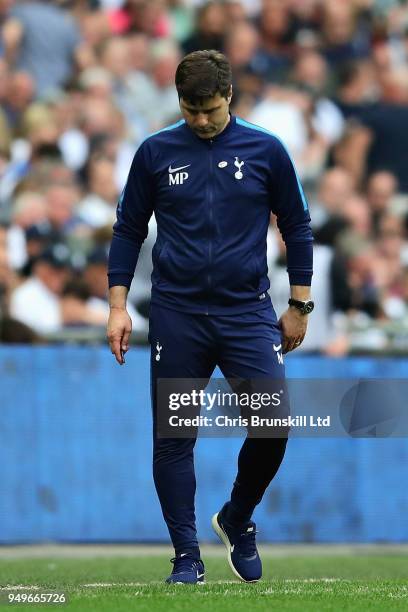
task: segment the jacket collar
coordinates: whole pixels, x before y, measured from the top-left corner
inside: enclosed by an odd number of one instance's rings
[[[221,140],[230,134],[234,127],[236,122],[236,118],[230,112],[230,120],[225,128],[216,136],[212,139],[210,140],[216,141]]]
[[[217,135],[210,139],[205,139],[201,138],[190,129],[186,122],[185,127],[191,135],[194,140],[197,140],[205,144],[205,143],[209,144],[210,143],[221,141],[228,137],[233,130],[236,124],[236,117],[230,113],[230,120],[225,128]]]

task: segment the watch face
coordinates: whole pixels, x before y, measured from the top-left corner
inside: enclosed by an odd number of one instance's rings
[[[312,301],[307,301],[303,308],[303,312],[306,314],[310,314],[313,311],[314,307],[314,302]]]

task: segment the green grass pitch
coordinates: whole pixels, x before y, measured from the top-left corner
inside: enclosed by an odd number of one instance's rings
[[[56,591],[65,592],[69,600],[67,604],[51,606],[28,604],[0,606],[3,610],[16,608],[50,610],[126,612],[130,610],[153,611],[209,610],[234,612],[268,610],[309,612],[363,610],[408,610],[408,560],[405,554],[379,554],[337,555],[263,556],[264,579],[256,584],[243,584],[236,580],[230,571],[225,559],[218,554],[205,556],[206,572],[206,584],[202,586],[166,585],[162,582],[171,570],[168,556],[156,555],[116,557],[106,556],[91,558],[70,558],[0,559],[0,580],[3,597],[7,586],[29,587],[32,593]]]

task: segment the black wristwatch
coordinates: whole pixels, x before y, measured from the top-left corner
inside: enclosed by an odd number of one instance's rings
[[[303,301],[290,298],[288,301],[288,304],[297,308],[302,315],[306,315],[311,313],[313,311],[314,307],[314,302],[311,300]]]

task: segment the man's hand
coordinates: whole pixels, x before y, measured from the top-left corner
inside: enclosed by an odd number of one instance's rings
[[[298,348],[304,339],[306,332],[308,320],[308,315],[302,315],[295,307],[289,307],[282,315],[278,323],[282,332],[282,352],[286,353]]]
[[[129,347],[129,339],[132,329],[132,325],[131,320],[126,308],[111,307],[107,328],[107,336],[112,354],[114,355],[118,363],[122,366],[125,362],[124,355],[127,351]]]

